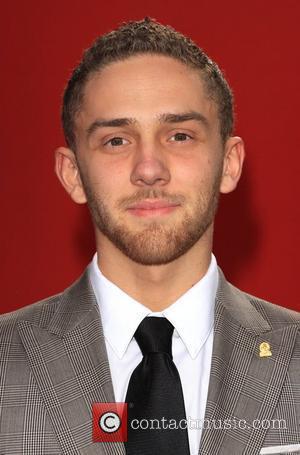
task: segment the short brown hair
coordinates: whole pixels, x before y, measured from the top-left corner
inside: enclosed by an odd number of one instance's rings
[[[172,57],[195,69],[199,69],[209,95],[215,102],[217,106],[220,124],[220,134],[224,142],[232,134],[234,120],[233,109],[233,97],[232,92],[219,67],[189,38],[176,31],[172,27],[163,25],[147,17],[143,20],[125,23],[117,29],[96,39],[92,46],[84,52],[82,60],[74,70],[64,92],[62,112],[62,122],[65,138],[69,147],[75,151],[76,147],[75,118],[80,110],[83,98],[85,84],[92,76],[102,68],[112,62],[123,60],[137,54],[158,54]]]

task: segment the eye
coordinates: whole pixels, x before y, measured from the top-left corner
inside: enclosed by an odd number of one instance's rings
[[[181,133],[177,133],[172,136],[171,135],[170,141],[173,142],[185,142],[191,140],[192,138],[191,136],[185,133],[179,132]]]
[[[121,137],[114,137],[108,140],[108,141],[104,143],[105,146],[116,147],[128,144],[129,142],[129,141]]]

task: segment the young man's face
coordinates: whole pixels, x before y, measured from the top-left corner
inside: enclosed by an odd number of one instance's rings
[[[226,151],[220,135],[220,127],[216,105],[208,96],[198,72],[171,58],[152,55],[141,55],[108,65],[90,80],[85,87],[82,109],[76,121],[77,145],[77,159],[84,190],[83,196],[72,196],[79,203],[86,197],[92,213],[98,239],[106,237],[126,255],[135,261],[146,265],[167,263],[185,253],[211,229],[220,190],[230,191],[224,182],[224,155]]]

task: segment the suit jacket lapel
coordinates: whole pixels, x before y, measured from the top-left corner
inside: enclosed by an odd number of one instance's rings
[[[297,325],[288,324],[283,328],[272,331],[268,323],[257,310],[253,307],[242,293],[228,283],[220,271],[220,283],[216,301],[214,341],[210,380],[204,426],[199,453],[201,455],[208,455],[222,453],[222,455],[242,454],[253,455],[258,453],[263,443],[267,429],[267,425],[263,428],[254,429],[252,423],[256,424],[255,419],[271,419],[275,409],[286,376],[298,329]],[[266,357],[260,357],[260,344],[265,341],[270,343],[272,356]]]
[[[50,417],[52,425],[61,446],[62,454],[68,454],[72,453],[86,455],[100,454],[121,455],[125,453],[123,443],[92,443],[92,420],[91,411],[93,402],[115,402],[114,397],[101,320],[97,303],[86,272],[81,279],[64,292],[50,319],[46,317],[46,324],[41,317],[37,324],[31,321],[21,320],[18,325],[19,333],[25,348],[33,375],[38,386],[45,406]],[[45,310],[45,314],[51,312],[51,303]]]

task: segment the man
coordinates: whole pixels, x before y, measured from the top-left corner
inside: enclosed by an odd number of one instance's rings
[[[1,318],[1,421],[0,454],[145,454],[219,454],[300,453],[300,356],[299,315],[241,292],[226,281],[212,254],[213,225],[219,194],[233,192],[240,178],[244,157],[243,139],[233,136],[233,113],[231,92],[218,67],[192,41],[171,29],[147,18],[142,21],[129,23],[97,40],[85,53],[69,82],[64,95],[62,119],[67,145],[56,150],[56,174],[75,203],[88,203],[95,228],[97,254],[81,278],[63,293],[5,316]],[[92,403],[128,402],[128,442],[92,442]],[[166,416],[176,422],[190,421],[186,428],[141,430],[132,428],[142,418],[160,421]]]

